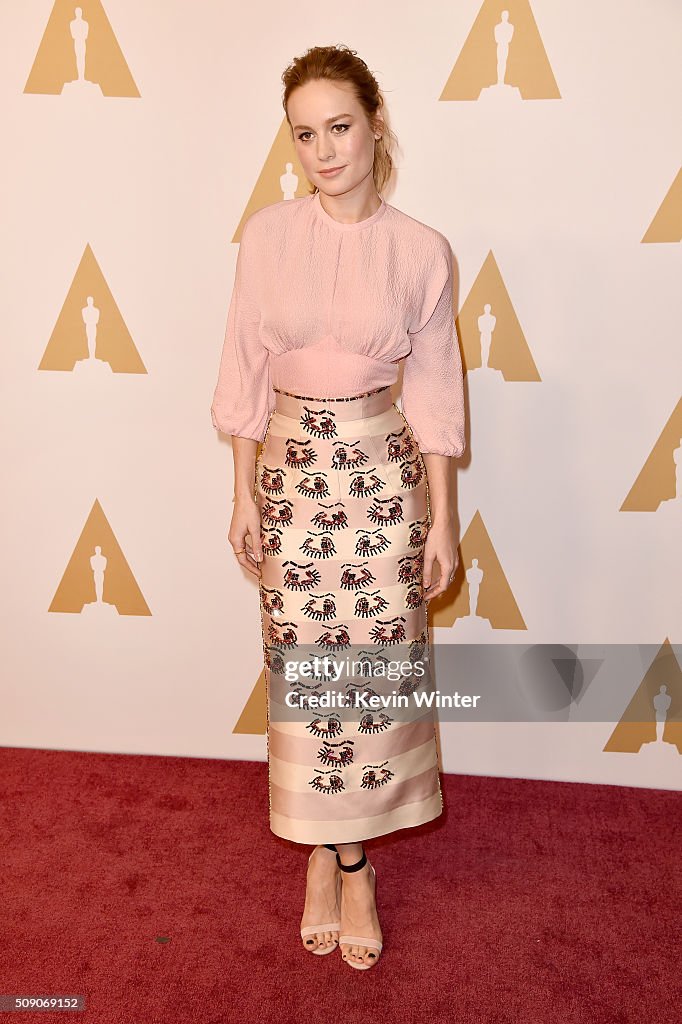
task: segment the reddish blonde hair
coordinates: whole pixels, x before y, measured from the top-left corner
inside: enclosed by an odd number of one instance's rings
[[[373,177],[377,192],[381,195],[392,175],[394,164],[391,153],[392,145],[398,141],[387,123],[384,98],[376,79],[366,64],[355,51],[342,44],[337,46],[312,47],[301,56],[294,59],[281,75],[284,87],[282,101],[287,120],[293,135],[293,129],[287,110],[288,101],[293,91],[308,82],[321,79],[348,84],[353,90],[368,119],[372,131],[381,132],[381,138],[375,142],[375,155],[373,169]],[[383,117],[383,124],[375,117],[380,111]],[[312,186],[309,194],[317,193],[318,187]]]

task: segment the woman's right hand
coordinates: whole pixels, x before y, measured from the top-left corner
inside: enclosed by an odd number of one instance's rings
[[[263,557],[261,535],[261,521],[259,508],[254,497],[236,498],[232,519],[228,533],[228,539],[238,561],[247,570],[260,579],[262,570],[258,563],[262,561]]]

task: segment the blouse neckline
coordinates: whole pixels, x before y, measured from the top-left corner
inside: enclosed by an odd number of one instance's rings
[[[311,198],[313,208],[319,218],[333,228],[340,231],[350,231],[362,229],[373,224],[383,216],[386,210],[387,206],[384,200],[380,197],[381,203],[375,212],[367,218],[357,222],[347,223],[339,222],[328,213],[321,204],[319,191],[313,194]]]

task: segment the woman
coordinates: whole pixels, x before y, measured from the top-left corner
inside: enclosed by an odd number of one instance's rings
[[[362,710],[322,712],[286,701],[309,696],[330,680],[329,665],[292,683],[283,669],[295,650],[304,661],[318,655],[344,662],[349,653],[366,667],[390,660],[396,648],[414,664],[428,658],[427,602],[448,588],[457,566],[449,462],[465,448],[462,368],[452,310],[452,254],[445,236],[385,203],[380,194],[393,170],[382,95],[372,74],[355,52],[343,46],[312,48],[283,72],[283,103],[299,160],[314,190],[306,196],[278,202],[253,213],[244,224],[217,385],[211,409],[214,427],[233,436],[235,506],[228,537],[240,565],[258,577],[267,691],[270,828],[278,837],[315,845],[309,859],[301,936],[305,949],[324,955],[340,945],[345,962],[363,970],[376,964],[383,945],[375,898],[375,873],[364,852],[362,841],[434,819],[442,812],[433,712],[390,713]],[[402,414],[389,396],[404,357]],[[373,693],[396,693],[396,683],[371,677]],[[368,687],[358,678],[343,691],[350,695]]]

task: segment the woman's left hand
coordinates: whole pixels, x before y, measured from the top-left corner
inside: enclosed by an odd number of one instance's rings
[[[445,591],[451,584],[459,562],[459,556],[451,523],[432,523],[425,542],[423,575],[424,597],[427,602]],[[440,568],[440,577],[432,582],[432,577],[434,569],[434,561],[437,561]]]

